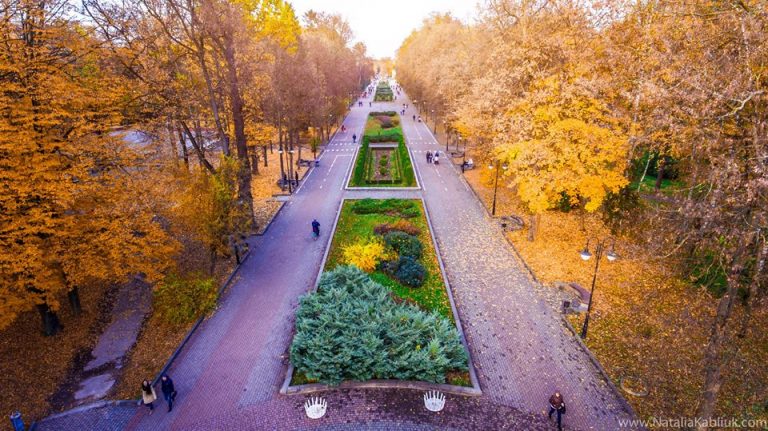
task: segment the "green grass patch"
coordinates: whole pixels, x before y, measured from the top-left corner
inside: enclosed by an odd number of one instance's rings
[[[640,185],[639,190],[640,193],[655,193],[655,185],[658,178],[651,176],[646,176],[640,184],[639,181],[632,182],[630,186],[633,190],[638,190],[638,183]],[[662,179],[660,190],[662,193],[670,195],[674,194],[685,187],[685,183],[678,180],[666,179]]]
[[[370,274],[372,279],[390,289],[399,298],[414,303],[424,310],[434,311],[454,322],[453,316],[432,240],[421,201],[396,199],[378,200],[367,199],[365,200],[349,200],[344,202],[324,270],[329,271],[343,263],[343,247],[374,235],[374,227],[384,223],[393,223],[404,218],[421,229],[421,233],[417,236],[424,246],[423,255],[417,260],[428,270],[423,286],[416,288],[407,287],[378,270]],[[353,209],[357,206],[358,213]]]
[[[416,187],[416,179],[411,160],[406,146],[399,115],[393,111],[370,112],[361,142],[361,146],[356,158],[352,175],[349,183],[349,187]],[[391,168],[388,172],[392,179],[378,180],[374,179],[378,168],[373,161],[373,155],[369,144],[379,142],[394,142],[398,144],[396,149],[392,154]]]

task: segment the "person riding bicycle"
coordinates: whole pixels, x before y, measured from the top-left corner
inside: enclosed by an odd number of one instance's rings
[[[320,223],[315,219],[314,219],[311,224],[312,226],[313,235],[316,239],[319,236],[320,232]]]

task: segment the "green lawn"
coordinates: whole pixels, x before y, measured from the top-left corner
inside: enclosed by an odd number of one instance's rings
[[[399,116],[396,112],[372,112],[368,118],[361,142],[361,147],[357,154],[352,174],[349,183],[349,187],[413,187],[417,184],[411,160],[405,142]],[[368,145],[372,142],[398,142],[398,147],[395,153],[398,158],[396,165],[399,169],[392,182],[378,182],[369,180],[369,174],[372,168],[369,160],[371,156]],[[380,116],[386,116],[391,118],[393,127],[383,128]]]
[[[662,181],[660,189],[663,194],[673,194],[686,186],[684,182],[678,180],[662,179]],[[656,177],[650,176],[646,176],[640,185],[639,193],[654,193],[655,189]],[[638,190],[638,181],[633,181],[630,186],[632,190]]]
[[[424,246],[424,251],[422,256],[419,260],[428,272],[424,283],[421,287],[413,288],[405,286],[380,271],[375,271],[370,275],[373,280],[389,288],[400,298],[414,302],[423,309],[436,312],[454,322],[454,320],[444,283],[422,204],[419,200],[413,200],[418,209],[419,215],[408,220],[421,229],[420,239]],[[352,205],[357,201],[349,200],[344,202],[324,270],[328,271],[343,263],[343,247],[373,235],[373,230],[376,225],[395,222],[402,217],[396,215],[378,214],[355,214],[352,210]]]

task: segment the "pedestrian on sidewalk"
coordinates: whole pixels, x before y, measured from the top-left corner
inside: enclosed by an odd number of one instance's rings
[[[163,394],[164,398],[168,405],[168,412],[171,412],[173,407],[173,403],[177,394],[172,380],[167,374],[163,374],[161,378],[161,390]]]
[[[157,398],[156,393],[149,380],[144,380],[141,385],[142,391],[142,400],[143,404],[147,406],[150,411],[150,416],[153,412],[154,407],[153,403]]]
[[[369,102],[369,107],[372,107],[372,102]]]
[[[431,163],[432,158],[432,154],[431,151],[428,150],[426,154],[426,157],[427,163]]]
[[[562,431],[562,415],[566,413],[566,406],[563,397],[559,392],[555,392],[549,399],[550,407],[549,411],[548,416],[551,421],[552,417],[552,414],[557,412],[557,416],[556,418],[558,427],[558,431]]]

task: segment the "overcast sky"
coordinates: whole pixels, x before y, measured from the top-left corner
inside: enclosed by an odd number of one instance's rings
[[[375,58],[388,57],[394,57],[397,49],[405,38],[415,29],[420,26],[423,20],[432,12],[451,12],[452,15],[465,21],[471,21],[476,14],[476,7],[478,0],[391,0],[383,1],[361,0],[288,0],[294,7],[299,18],[310,9],[318,11],[341,14],[349,23],[355,33],[356,41],[363,41],[368,49],[368,55]]]

